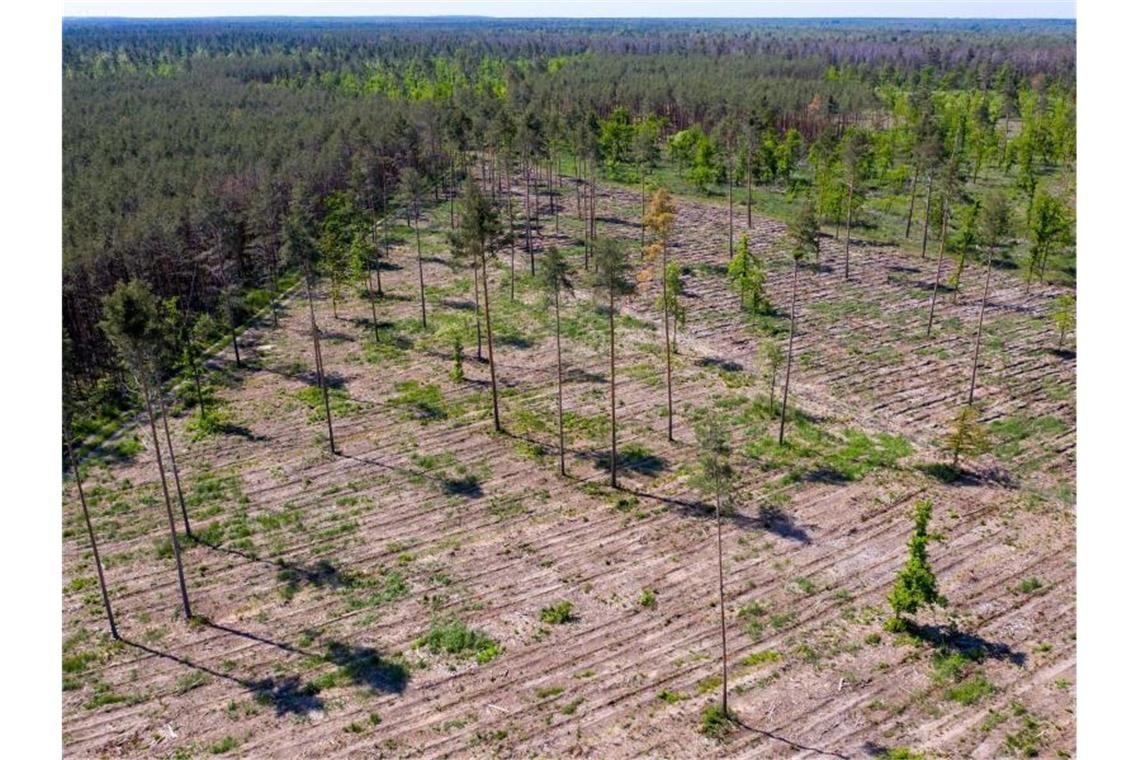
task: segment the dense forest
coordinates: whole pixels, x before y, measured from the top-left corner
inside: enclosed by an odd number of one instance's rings
[[[409,221],[421,202],[455,202],[465,175],[482,178],[500,214],[511,196],[493,192],[503,173],[524,177],[531,200],[497,250],[516,240],[530,250],[530,229],[569,172],[579,215],[599,180],[640,185],[643,199],[661,184],[683,194],[714,195],[788,219],[795,199],[810,198],[823,229],[921,247],[946,235],[948,256],[1020,270],[1026,281],[1074,282],[1075,47],[1073,22],[930,21],[434,20],[206,20],[185,21],[66,20],[63,31],[63,320],[68,392],[78,430],[93,433],[132,406],[126,374],[100,325],[103,299],[121,281],[140,278],[163,300],[169,325],[161,373],[190,375],[199,350],[225,340],[238,352],[237,334],[308,266],[286,243],[299,219],[319,242],[315,266],[335,280],[348,271],[376,271],[378,289],[386,246],[374,237],[354,247],[353,220]],[[999,246],[982,246],[982,196],[995,187],[1011,203],[1011,235]]]

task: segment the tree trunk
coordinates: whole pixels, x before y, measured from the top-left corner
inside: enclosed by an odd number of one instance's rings
[[[846,224],[845,247],[844,252],[845,256],[844,267],[844,279],[849,281],[849,252],[851,236],[851,227],[853,207],[853,197],[854,181],[849,184],[849,190],[847,208]]]
[[[226,306],[231,335],[232,346],[235,356],[235,363],[237,367],[241,368],[241,361],[236,330],[236,325],[232,306],[229,300],[231,296],[227,293],[226,297],[227,301]]]
[[[530,259],[530,266],[532,277],[535,273],[535,263],[531,240],[531,231],[530,226],[531,222],[530,203],[530,175],[529,162],[524,160],[523,168],[524,174],[524,225],[525,245],[526,251]]]
[[[160,476],[166,509],[173,553],[175,560],[183,609],[186,619],[191,619],[192,615],[183,568],[181,556],[181,549],[176,532],[174,516],[167,484],[163,462],[162,451],[155,423],[155,418],[149,385],[145,379],[145,367],[139,375],[143,393],[152,439]]]
[[[769,403],[770,414],[774,414],[775,407],[774,406],[774,397],[777,379],[778,370],[778,366],[774,361],[772,365],[771,379]]]
[[[515,299],[515,251],[514,228],[513,205],[513,196],[509,162],[506,169],[507,179],[508,228],[508,237],[510,241],[510,297],[512,301]]]
[[[483,356],[482,349],[482,328],[479,316],[481,309],[481,298],[479,292],[479,283],[480,273],[478,260],[473,263],[473,279],[475,303],[475,320],[477,344],[476,356],[477,361],[481,361]]]
[[[916,200],[917,186],[917,182],[919,170],[918,164],[916,163],[912,180],[912,186],[910,196],[910,201],[907,219],[906,229],[904,237],[909,240],[911,230],[914,208]]]
[[[67,452],[81,504],[83,516],[87,531],[92,551],[103,603],[107,616],[112,637],[118,641],[119,637],[108,593],[101,559],[89,514],[89,511],[82,485],[82,477],[74,454],[70,436],[70,431],[65,436]]]
[[[722,711],[726,716],[728,712],[727,701],[727,684],[728,680],[726,618],[725,608],[723,562],[721,516],[721,500],[719,478],[718,474],[717,482],[716,513],[718,570],[718,586],[719,590],[722,648]]]
[[[979,313],[975,342],[973,362],[967,404],[972,406],[976,385],[976,380],[980,351],[980,342],[986,305],[988,297],[988,289],[990,280],[993,251],[993,246],[989,246],[986,268],[986,275],[982,301]]]
[[[924,220],[922,244],[922,258],[925,259],[926,257],[929,223],[930,211],[930,206],[933,175],[932,172],[928,174],[928,179],[924,215]]]
[[[556,289],[554,294],[555,298],[556,330],[556,345],[558,388],[557,398],[558,408],[559,442],[560,474],[566,477],[563,407],[563,375],[560,330],[560,292]]]
[[[667,391],[668,429],[667,437],[670,442],[674,441],[673,428],[673,414],[671,372],[671,362],[672,348],[670,339],[669,324],[670,314],[669,301],[667,295],[667,280],[666,276],[667,264],[667,249],[668,241],[662,239],[662,300],[664,307],[664,323]]]
[[[729,248],[728,252],[730,260],[733,254],[733,243],[734,233],[733,224],[734,220],[733,207],[733,178],[731,168],[728,172],[728,220],[729,234],[728,238]]]
[[[646,205],[644,171],[643,167],[639,162],[639,177],[641,201],[640,243],[643,257],[645,256],[645,225]]]
[[[795,310],[798,293],[798,273],[799,263],[797,259],[794,266],[793,297],[791,312],[791,320],[788,345],[788,350],[785,371],[785,377],[779,434],[779,444],[783,445],[786,419],[787,403],[793,354],[793,345],[795,325]]]
[[[176,492],[184,522],[185,534],[189,537],[193,536],[189,521],[179,475],[167,419],[167,412],[160,388],[157,397],[160,413],[162,417],[165,438],[171,463],[172,473],[176,487]]]
[[[375,219],[373,218],[371,227],[372,249],[374,254],[367,259],[365,263],[365,268],[366,286],[368,293],[375,342],[379,343],[380,339],[377,310],[376,312],[376,298],[372,280],[372,270],[376,257],[375,255],[377,251],[375,237]]]
[[[611,438],[610,467],[610,486],[615,489],[618,487],[616,472],[617,457],[616,448],[616,359],[615,336],[615,322],[614,318],[615,302],[613,289],[611,286],[609,294],[609,300],[610,364]]]
[[[454,154],[450,154],[450,194],[449,199],[450,227],[453,231],[455,228],[455,202],[456,190],[455,161]]]
[[[931,299],[926,332],[926,336],[929,337],[931,333],[937,295],[940,281],[941,267],[946,246],[946,242],[948,219],[949,213],[947,204],[944,199],[943,206],[943,215],[941,233],[942,238],[940,243],[939,254],[937,262],[935,279]]]
[[[332,418],[327,386],[325,380],[322,355],[320,345],[319,330],[315,318],[315,311],[313,303],[310,275],[307,271],[305,275],[310,315],[311,332],[313,341],[315,366],[325,408],[330,450],[331,454],[336,454],[335,440],[332,423]]]
[[[502,432],[500,418],[493,350],[492,325],[490,311],[490,305],[485,254],[482,243],[480,243],[479,254],[479,260],[482,267],[483,303],[486,326],[488,355],[492,393],[494,426],[495,432]]]
[[[199,359],[198,353],[192,344],[188,350],[194,383],[197,402],[199,410],[199,419],[204,421],[205,415],[205,405],[204,398],[201,386],[200,376]]]
[[[751,150],[747,164],[748,181],[747,190],[747,225],[750,231],[753,227],[752,211],[753,199],[753,186],[752,165]]]
[[[415,200],[416,209],[415,224],[415,228],[417,252],[417,261],[420,295],[421,317],[421,327],[427,329],[426,312],[426,303],[425,286],[423,270],[422,248],[420,230],[418,222],[420,212],[418,195]]]

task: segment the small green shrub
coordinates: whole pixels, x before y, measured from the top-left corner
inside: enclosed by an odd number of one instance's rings
[[[449,622],[433,624],[430,630],[414,642],[417,648],[425,648],[434,654],[444,653],[454,655],[473,656],[479,664],[487,663],[502,652],[498,643],[483,631],[469,628],[460,621],[454,620]]]
[[[552,606],[542,609],[539,616],[541,621],[548,624],[565,624],[573,621],[574,617],[572,613],[573,606],[571,602],[567,601],[562,601]]]
[[[731,730],[735,717],[718,703],[705,707],[701,714],[700,725],[700,733],[719,741],[724,739]]]

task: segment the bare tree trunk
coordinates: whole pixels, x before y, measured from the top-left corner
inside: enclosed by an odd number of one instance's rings
[[[107,588],[101,559],[91,521],[88,507],[82,485],[82,477],[74,453],[71,441],[70,430],[65,435],[66,446],[70,465],[75,481],[82,509],[83,516],[87,531],[92,551],[103,603],[107,616],[112,637],[117,640],[120,638],[117,629]]]
[[[415,199],[415,228],[417,252],[417,262],[420,294],[421,316],[421,326],[425,329],[427,328],[426,313],[426,301],[421,239],[419,224],[418,223],[420,212],[418,194]]]
[[[313,302],[310,273],[306,271],[305,276],[310,315],[311,332],[313,341],[315,363],[319,386],[321,390],[326,415],[330,452],[335,455],[336,451],[332,420],[331,409],[323,365],[323,360],[320,345],[320,332],[316,322]]]
[[[779,434],[779,444],[783,445],[786,419],[787,403],[793,354],[793,345],[795,326],[795,311],[798,292],[798,276],[799,262],[797,258],[794,265],[793,298],[791,312],[791,321],[788,345],[788,351],[785,370],[785,377]]]
[[[930,206],[933,176],[931,171],[928,175],[928,179],[924,215],[924,220],[922,246],[922,259],[926,258],[930,211]]]
[[[670,442],[674,441],[673,428],[673,411],[671,373],[671,362],[672,348],[670,339],[669,324],[670,312],[667,294],[667,251],[668,241],[662,239],[662,302],[664,306],[664,323],[667,391],[668,429],[667,437]]]
[[[616,359],[614,315],[615,303],[613,288],[611,286],[609,294],[610,364],[611,439],[610,466],[610,486],[616,490],[618,483],[616,475],[617,456],[616,449]]]
[[[192,615],[183,568],[181,556],[181,548],[178,540],[170,497],[166,479],[161,447],[155,423],[155,417],[149,385],[146,379],[146,371],[144,367],[139,376],[146,407],[149,424],[165,502],[172,545],[172,549],[175,560],[184,614],[187,619],[191,619]]]
[[[979,312],[970,385],[967,404],[972,405],[975,393],[977,372],[980,352],[980,344],[985,310],[988,297],[988,289],[990,280],[993,251],[993,246],[989,246],[986,268],[986,275],[983,294],[983,298]]]
[[[941,267],[946,245],[947,227],[949,214],[948,205],[944,199],[943,206],[943,214],[940,246],[936,269],[936,274],[932,292],[926,332],[926,336],[929,337],[931,333],[937,295],[940,284]]]
[[[506,158],[507,193],[508,215],[508,237],[510,241],[510,297],[512,301],[515,299],[515,251],[514,228],[513,203],[512,181],[511,179],[509,158]]]
[[[748,183],[747,188],[747,225],[750,231],[753,227],[752,211],[753,201],[753,179],[751,150],[750,149],[747,164]]]
[[[639,161],[639,177],[641,201],[640,243],[641,247],[642,257],[645,257],[645,224],[646,206],[644,168]]]
[[[365,262],[365,276],[368,293],[375,342],[380,343],[380,338],[378,322],[378,317],[376,309],[376,297],[372,281],[372,270],[374,264],[378,264],[377,257],[378,250],[376,246],[375,223],[375,217],[373,213],[371,228],[372,250],[372,254]]]
[[[475,320],[477,343],[476,357],[478,361],[482,361],[482,329],[479,315],[481,308],[481,300],[479,292],[479,281],[480,275],[479,264],[476,260],[473,265],[473,279],[475,302]]]
[[[727,686],[728,680],[726,618],[725,607],[722,538],[721,515],[721,500],[719,480],[718,474],[717,483],[716,512],[718,571],[718,582],[720,606],[720,613],[722,648],[722,711],[726,716],[728,712],[727,701]]]
[[[496,377],[493,352],[492,325],[490,311],[490,303],[487,279],[486,261],[482,243],[480,243],[479,252],[479,260],[482,267],[482,278],[484,302],[483,307],[486,323],[488,356],[492,391],[494,428],[497,433],[502,431],[500,419]]]
[[[853,207],[853,196],[854,182],[849,183],[849,190],[847,208],[846,227],[845,246],[844,279],[849,281],[849,252],[851,236],[851,227]]]
[[[450,195],[449,199],[450,227],[453,231],[455,228],[455,204],[456,188],[455,165],[455,159],[454,154],[449,153],[450,159]]]
[[[919,165],[916,163],[912,180],[912,184],[910,196],[910,202],[907,219],[906,229],[904,237],[909,240],[912,223],[914,208],[916,200],[917,188],[917,183],[919,171]]]
[[[532,277],[535,273],[535,267],[534,254],[532,248],[530,223],[531,225],[530,200],[530,174],[529,161],[524,159],[523,165],[524,177],[524,225],[525,245],[526,251],[530,259],[530,266]]]
[[[557,401],[558,407],[559,442],[560,474],[566,477],[565,456],[565,447],[563,411],[563,375],[560,330],[560,292],[556,289],[554,294],[555,298],[554,302],[556,318],[556,346],[558,385]]]
[[[733,179],[731,167],[728,172],[728,216],[729,238],[728,237],[729,249],[728,253],[730,260],[733,254],[734,223],[733,204]]]
[[[171,463],[172,473],[176,487],[176,492],[184,522],[185,533],[188,537],[193,535],[189,522],[178,471],[167,418],[167,412],[160,388],[157,397],[160,413],[162,417],[165,438]]]

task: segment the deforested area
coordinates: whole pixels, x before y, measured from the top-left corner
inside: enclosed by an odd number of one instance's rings
[[[1025,20],[263,19],[66,20],[63,27],[63,744],[65,757],[1069,757],[1076,753],[1076,483],[1075,23]]]

